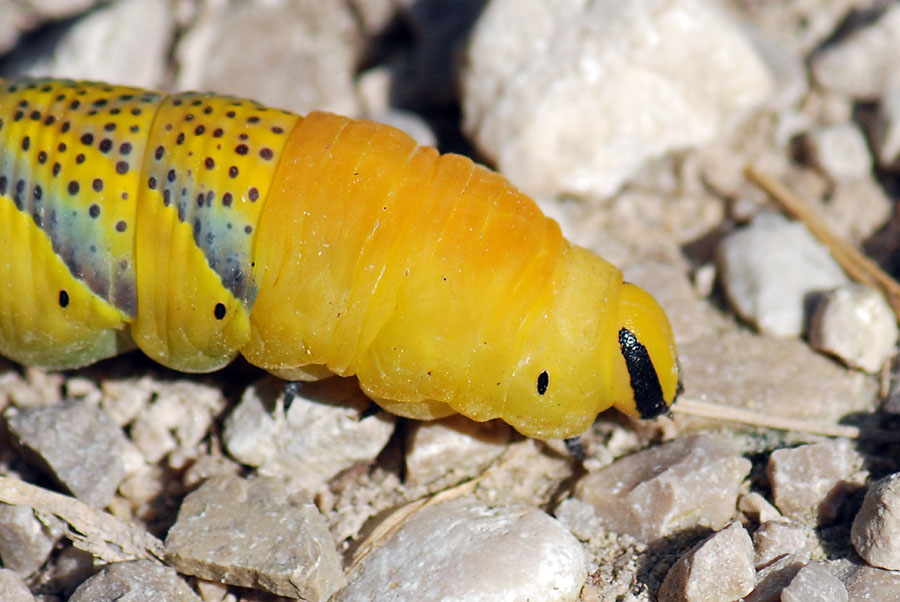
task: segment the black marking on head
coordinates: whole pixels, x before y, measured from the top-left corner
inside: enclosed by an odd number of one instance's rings
[[[547,371],[543,371],[538,375],[537,384],[537,391],[539,395],[544,395],[548,389],[549,383],[549,375]]]
[[[647,350],[628,329],[622,328],[619,332],[619,338],[620,348],[628,370],[636,407],[641,417],[645,419],[654,418],[666,412],[668,407],[663,397],[658,375]]]
[[[226,313],[226,309],[225,305],[221,303],[217,303],[214,309],[214,315],[217,320],[221,320],[225,317]]]
[[[68,306],[69,302],[69,296],[66,290],[60,290],[59,293],[58,300],[60,307],[64,308]]]

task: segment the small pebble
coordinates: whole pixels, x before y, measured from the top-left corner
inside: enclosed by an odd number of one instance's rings
[[[31,507],[0,503],[0,559],[3,567],[14,571],[24,579],[39,569],[48,558],[62,532],[54,534],[35,517]]]
[[[6,568],[0,568],[0,598],[5,602],[34,602],[34,598],[29,589],[21,577],[13,570]]]
[[[862,179],[871,173],[873,161],[866,141],[859,127],[851,123],[836,124],[815,129],[806,136],[806,145],[812,159],[822,172],[834,181],[849,181]]]
[[[51,569],[49,582],[53,588],[62,591],[73,591],[82,583],[96,573],[97,569],[94,565],[94,558],[90,553],[68,545],[55,557],[49,568]]]
[[[853,522],[851,533],[851,540],[858,554],[870,565],[891,570],[900,570],[900,473],[896,473],[871,484],[867,492],[862,505]]]
[[[771,336],[792,337],[800,335],[804,330],[805,304],[809,295],[826,291],[848,282],[847,277],[823,245],[815,240],[803,224],[790,221],[778,214],[762,213],[754,218],[750,225],[732,232],[721,241],[716,253],[717,264],[729,302],[739,315],[756,326],[760,332]]]
[[[282,483],[275,479],[261,477],[247,480],[232,476],[213,477],[185,498],[179,510],[177,521],[169,531],[165,542],[167,559],[179,572],[208,580],[261,589],[278,595],[301,598],[310,602],[326,601],[345,581],[341,560],[323,517],[313,504],[292,502]]]
[[[739,498],[738,508],[746,516],[760,525],[769,521],[787,521],[781,515],[779,511],[760,494],[756,492],[751,492]]]
[[[21,410],[9,409],[4,413],[9,429],[22,447],[36,455],[36,462],[78,499],[98,508],[103,508],[109,504],[125,474],[121,455],[124,443],[124,435],[118,426],[98,407],[84,402],[73,401]]]
[[[460,498],[443,503],[427,506],[414,514],[362,560],[351,574],[349,585],[336,596],[335,602],[368,602],[376,598],[381,602],[434,602],[456,600],[471,602],[517,602],[527,600],[546,602],[576,602],[587,577],[582,546],[575,537],[555,520],[536,508],[518,505],[491,507],[473,499]]]
[[[804,555],[808,535],[807,531],[803,526],[778,520],[763,522],[753,534],[753,544],[755,551],[755,559],[754,564],[757,569],[763,568],[778,558],[790,555],[800,557]]]
[[[734,517],[739,486],[752,468],[750,461],[729,451],[709,435],[687,436],[620,459],[608,466],[582,478],[576,486],[575,496],[591,504],[602,521],[614,531],[627,534],[648,542],[675,532],[694,527],[722,528]]]
[[[142,407],[132,422],[129,431],[132,439],[149,463],[155,463],[168,455],[168,465],[177,470],[181,469],[192,459],[200,454],[200,443],[207,435],[214,420],[225,409],[225,401],[222,391],[214,387],[185,379],[152,384],[152,397],[148,404]]]
[[[836,356],[850,366],[874,374],[895,354],[898,336],[897,319],[882,295],[872,288],[858,284],[847,284],[824,294],[817,304],[811,318],[809,336],[810,344],[817,349]]]
[[[848,490],[858,487],[864,479],[862,471],[863,460],[850,441],[843,439],[834,439],[819,443],[804,445],[794,448],[778,449],[771,454],[766,470],[775,504],[784,515],[795,519],[814,518],[820,521],[827,521],[835,518]]]
[[[283,410],[285,382],[268,376],[247,389],[240,403],[226,419],[223,436],[228,453],[241,463],[256,467],[261,474],[283,478],[299,488],[315,489],[334,476],[357,462],[373,460],[393,434],[396,418],[382,411],[367,412],[375,407],[361,392],[355,379],[332,379],[300,385],[287,410]]]
[[[755,571],[753,563],[753,547],[747,531],[738,523],[733,523],[706,539],[680,558],[667,574],[658,595],[659,602],[728,602],[739,599],[751,592],[755,585]]]
[[[434,489],[440,489],[478,474],[504,451],[512,436],[512,431],[507,425],[499,421],[478,423],[457,415],[435,421],[421,422],[414,426],[407,442],[406,467],[407,483],[429,485]]]
[[[137,560],[110,564],[78,587],[69,599],[69,602],[148,602],[160,600],[175,602],[200,602],[200,598],[192,591],[174,569],[146,560]]]
[[[781,602],[848,602],[849,598],[847,589],[841,581],[827,570],[824,565],[817,563],[812,563],[801,568],[787,586],[781,592]]]
[[[742,602],[780,602],[781,593],[793,579],[800,570],[806,565],[807,561],[805,557],[799,558],[792,556],[782,556],[763,568],[758,569],[756,587],[749,595],[744,598]]]

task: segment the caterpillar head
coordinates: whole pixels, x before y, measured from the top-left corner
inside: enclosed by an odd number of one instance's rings
[[[613,406],[627,415],[646,419],[655,417],[667,412],[681,389],[674,339],[669,321],[658,302],[644,290],[630,283],[623,283],[619,305],[619,317],[616,333],[618,348],[611,386]]]

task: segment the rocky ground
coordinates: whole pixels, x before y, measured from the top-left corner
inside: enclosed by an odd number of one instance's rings
[[[194,377],[166,371],[135,352],[74,373],[54,374],[7,364],[0,365],[0,597],[4,600],[337,600],[619,600],[900,600],[900,494],[895,357],[900,296],[869,267],[847,267],[845,246],[863,250],[889,272],[898,270],[899,224],[896,215],[900,162],[900,3],[877,0],[659,0],[551,2],[547,0],[265,0],[240,2],[188,0],[24,0],[0,3],[0,75],[36,74],[107,81],[165,90],[202,89],[248,97],[295,112],[324,109],[390,123],[445,151],[463,152],[495,167],[536,198],[572,240],[608,258],[661,301],[675,328],[685,389],[673,415],[643,424],[607,411],[583,438],[583,462],[558,442],[526,440],[501,423],[478,424],[458,417],[425,424],[396,418],[374,408],[351,379],[320,382],[293,390],[240,361],[220,373]],[[787,218],[764,189],[766,176],[791,191],[813,217]],[[817,220],[843,243],[822,244]],[[748,164],[764,178],[747,179]]]

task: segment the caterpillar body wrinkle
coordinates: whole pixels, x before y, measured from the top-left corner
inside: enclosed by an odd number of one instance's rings
[[[562,238],[558,224],[542,215],[535,203],[501,176],[463,157],[420,146],[396,128],[317,112],[304,117],[239,99],[199,93],[164,94],[99,83],[46,79],[0,80],[0,353],[22,364],[53,368],[80,367],[135,347],[176,371],[201,372],[222,368],[240,352],[252,363],[286,379],[313,380],[333,374],[357,376],[364,391],[390,413],[427,420],[458,412],[478,421],[500,417],[526,435],[541,438],[567,437],[583,433],[599,412],[613,405],[629,415],[651,417],[666,411],[677,393],[678,373],[673,335],[663,310],[644,290],[625,282],[615,266]]]

